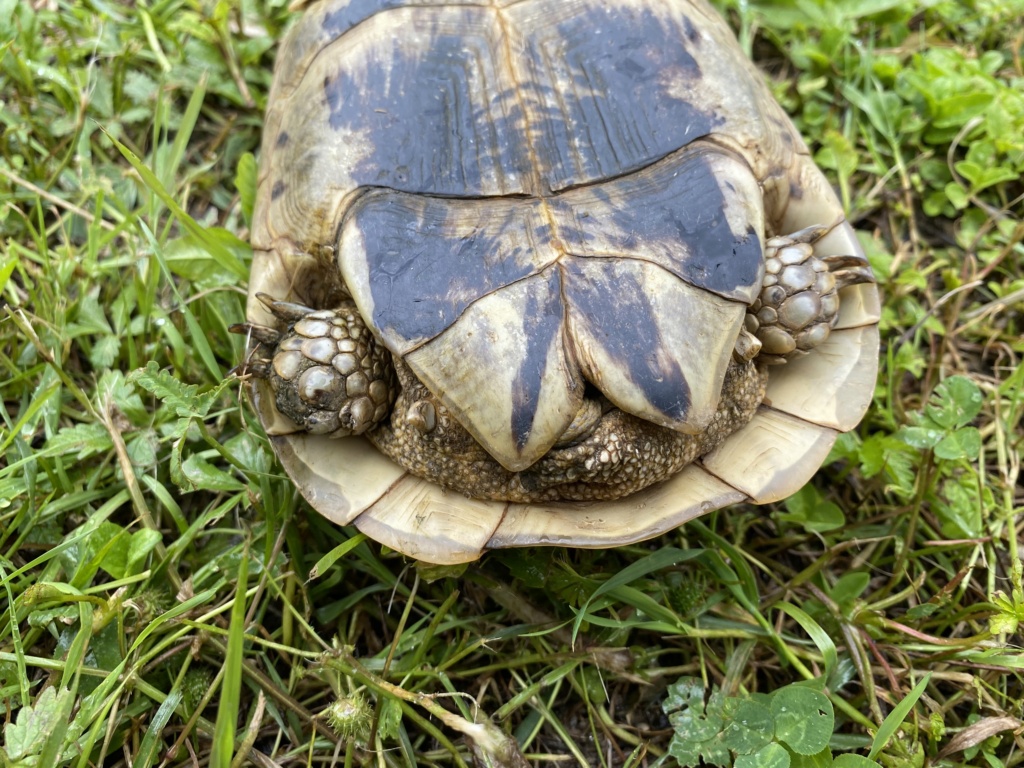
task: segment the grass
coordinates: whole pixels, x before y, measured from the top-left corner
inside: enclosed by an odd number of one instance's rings
[[[812,485],[782,505],[725,509],[652,542],[605,552],[548,549],[496,552],[460,572],[424,568],[310,512],[284,476],[229,370],[241,357],[241,340],[226,329],[242,318],[254,163],[276,42],[289,16],[282,3],[0,1],[0,393],[0,698],[4,703],[2,766],[469,766],[486,745],[493,765],[515,765],[507,734],[534,765],[645,766],[695,763],[698,753],[723,765],[803,765],[964,766],[1013,766],[1021,763],[1023,581],[1019,553],[1024,277],[1024,34],[1019,0],[732,3],[723,8],[836,185],[875,268],[884,296],[882,369],[873,406],[860,429],[842,439]],[[778,720],[766,734],[724,727],[767,711]],[[795,724],[779,720],[785,701],[801,713]]]

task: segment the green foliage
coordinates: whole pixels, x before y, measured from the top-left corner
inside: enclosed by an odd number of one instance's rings
[[[936,388],[923,412],[913,418],[914,426],[904,427],[898,434],[909,446],[924,450],[932,450],[937,458],[945,460],[975,459],[980,451],[981,439],[978,430],[969,424],[978,416],[982,406],[983,399],[980,389],[966,376],[954,376],[945,380]]]
[[[982,535],[986,524],[986,511],[994,508],[995,500],[991,489],[980,482],[972,464],[978,460],[982,447],[981,433],[974,424],[982,410],[985,398],[976,383],[968,376],[956,375],[948,378],[936,387],[924,407],[907,415],[908,424],[892,432],[880,432],[857,444],[848,439],[841,442],[834,455],[858,461],[865,477],[884,476],[887,482],[886,490],[905,501],[925,500],[934,512],[942,534],[950,538],[975,538]]]
[[[926,215],[952,215],[967,208],[971,198],[983,191],[1007,182],[1019,182],[1024,170],[1024,95],[1018,82],[1006,82],[997,76],[1007,63],[1001,51],[989,50],[976,57],[957,49],[937,48],[912,56],[908,66],[901,68],[894,84],[896,93],[912,106],[920,119],[919,141],[925,146],[946,146],[958,139],[963,159],[955,161],[951,168],[942,157],[922,167],[922,179],[933,189],[924,195],[923,206]]]
[[[0,754],[5,768],[45,768],[45,764],[39,761],[52,734],[66,734],[66,721],[73,698],[71,691],[50,686],[41,693],[33,706],[23,708],[19,711],[15,721],[7,723],[4,728],[4,744]]]
[[[724,768],[752,768],[763,766],[806,768],[846,764],[850,766],[879,766],[875,762],[862,758],[851,763],[834,761],[829,745],[835,726],[835,718],[831,701],[821,690],[799,684],[787,685],[771,693],[748,696],[725,696],[719,689],[713,689],[705,704],[705,686],[697,679],[683,678],[670,686],[662,706],[675,730],[668,751],[680,766],[715,765]]]
[[[1024,618],[1024,577],[1024,566],[1019,559],[1012,564],[1011,579],[1011,590],[1008,596],[1003,590],[997,590],[992,596],[992,602],[996,610],[989,621],[989,631],[994,635],[1011,635],[1015,633],[1020,623]]]
[[[844,526],[845,520],[842,510],[835,503],[825,500],[817,489],[812,485],[808,484],[785,501],[786,512],[777,514],[778,519],[787,523],[801,525],[806,531],[824,533]]]

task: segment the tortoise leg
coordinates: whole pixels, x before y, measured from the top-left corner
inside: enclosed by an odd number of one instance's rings
[[[868,261],[862,257],[842,255],[819,257],[814,254],[813,244],[826,233],[826,228],[814,226],[786,236],[774,237],[768,240],[765,254],[766,272],[761,293],[747,312],[745,323],[746,330],[760,342],[759,362],[779,364],[803,355],[826,340],[838,319],[839,305],[838,291],[852,284],[875,282]]]
[[[388,416],[396,395],[395,371],[390,354],[367,329],[354,303],[347,300],[334,310],[316,310],[296,304],[276,301],[264,293],[257,297],[285,327],[284,331],[248,323],[232,326],[231,331],[249,335],[258,342],[254,359],[239,366],[238,372],[266,379],[274,391],[278,410],[308,432],[338,437],[364,433]]]

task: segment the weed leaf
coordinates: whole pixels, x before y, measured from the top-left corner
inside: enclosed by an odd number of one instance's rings
[[[15,721],[7,723],[4,729],[5,749],[9,761],[16,761],[39,754],[49,736],[59,728],[66,728],[66,723],[61,722],[64,701],[72,697],[71,692],[62,688],[58,694],[56,687],[50,686],[41,693],[33,705],[19,710]]]
[[[770,707],[775,720],[775,736],[798,754],[813,755],[826,748],[834,730],[834,714],[831,704],[825,695],[811,689],[797,686],[788,686],[775,692],[772,697]]]
[[[783,747],[776,743],[769,743],[759,750],[756,754],[739,756],[734,763],[735,768],[790,768],[791,762],[790,755]]]

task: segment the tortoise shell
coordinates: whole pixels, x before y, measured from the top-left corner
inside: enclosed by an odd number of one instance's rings
[[[710,421],[747,307],[762,288],[766,239],[813,225],[829,227],[815,253],[861,254],[842,209],[801,139],[717,13],[697,0],[325,0],[310,8],[288,35],[280,52],[267,112],[252,241],[255,250],[247,315],[251,323],[273,323],[256,293],[321,308],[351,296],[372,332],[432,391],[500,464],[512,472],[530,465],[549,450],[577,411],[588,381],[620,408],[664,427],[696,433]],[[419,559],[442,563],[475,559],[486,548],[546,543],[601,547],[641,540],[727,503],[775,501],[797,490],[821,464],[838,433],[855,427],[871,399],[876,375],[879,301],[873,284],[843,289],[839,321],[827,342],[808,356],[771,371],[765,401],[751,422],[671,480],[616,502],[534,505],[470,500],[408,474],[358,438],[333,441],[296,432],[257,384],[253,397],[283,464],[315,509]]]

